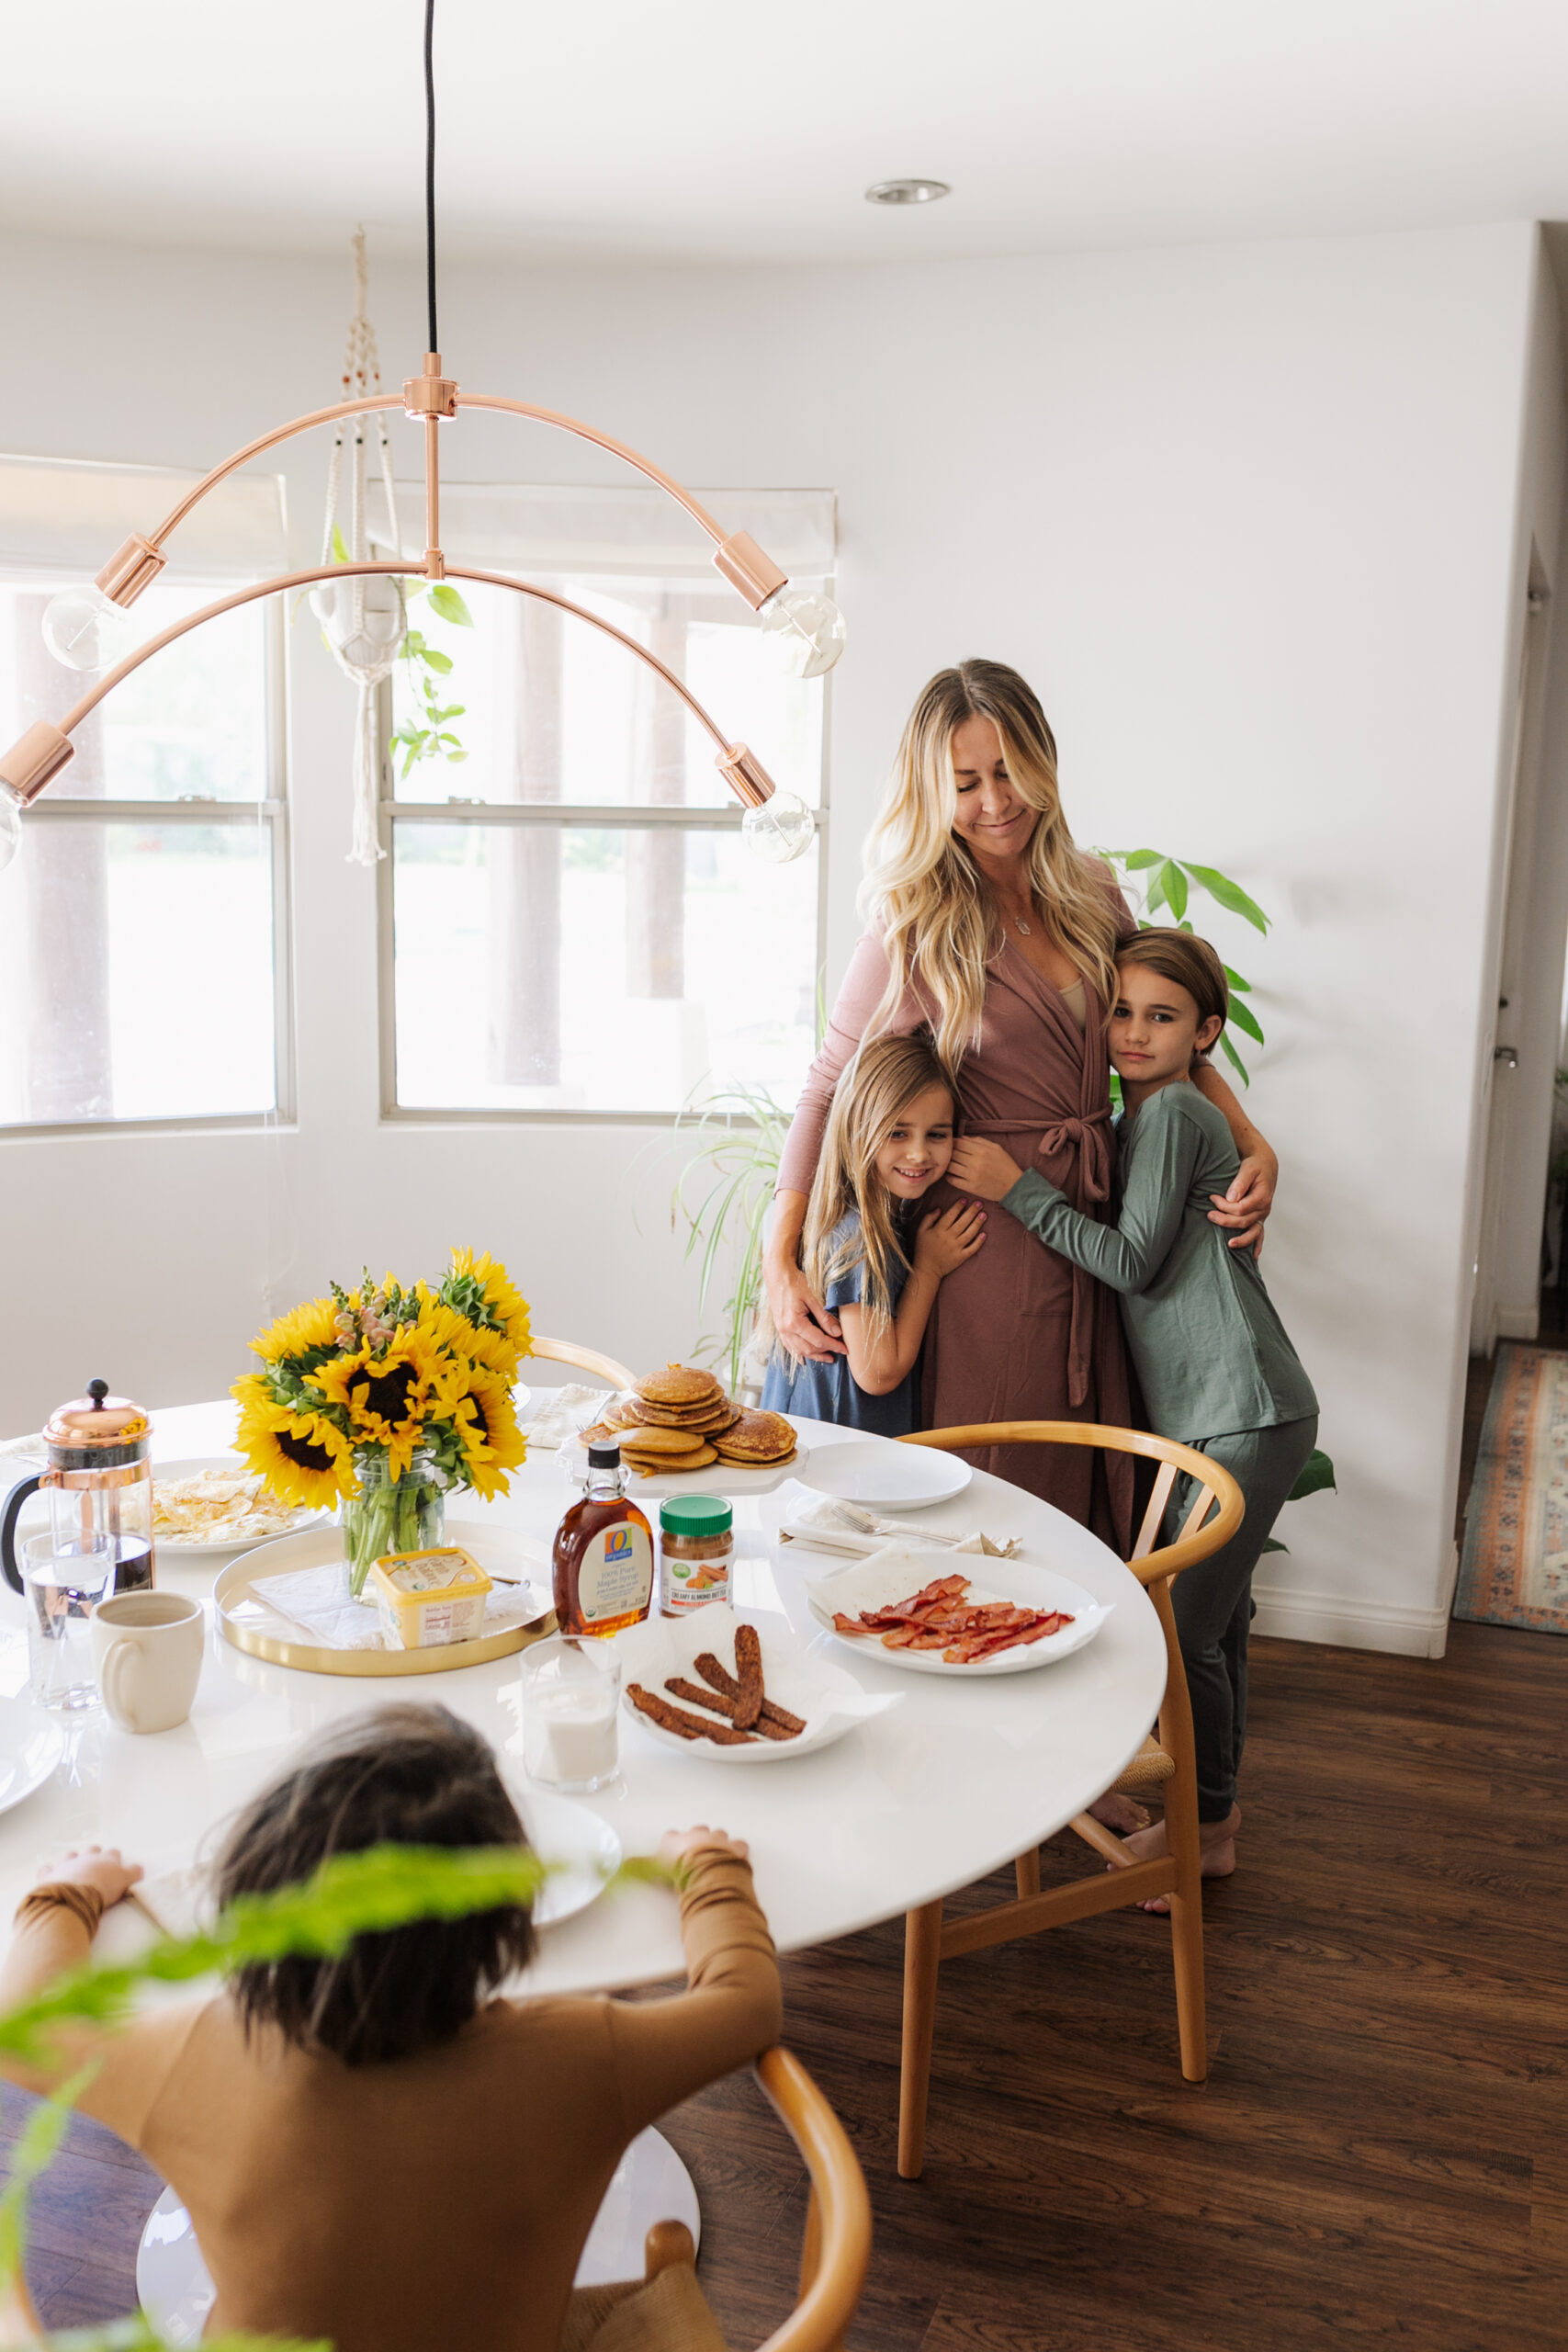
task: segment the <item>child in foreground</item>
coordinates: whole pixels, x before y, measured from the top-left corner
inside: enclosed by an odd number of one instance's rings
[[[1217,1555],[1179,1575],[1170,1589],[1193,1711],[1202,1873],[1226,1876],[1235,1868],[1236,1774],[1244,1743],[1252,1574],[1275,1520],[1316,1443],[1317,1401],[1249,1253],[1235,1251],[1208,1216],[1213,1194],[1225,1193],[1239,1165],[1228,1126],[1188,1077],[1194,1058],[1217,1041],[1229,1008],[1224,967],[1209,944],[1179,930],[1147,930],[1118,950],[1119,993],[1107,1027],[1110,1057],[1122,1080],[1123,1109],[1118,1129],[1118,1223],[1105,1226],[1078,1212],[1036,1170],[1021,1170],[1001,1148],[978,1138],[961,1141],[953,1153],[952,1182],[1000,1204],[1049,1247],[1119,1292],[1124,1329],[1154,1430],[1206,1453],[1235,1476],[1247,1503],[1242,1529]],[[1197,1494],[1195,1481],[1179,1477],[1164,1525],[1163,1541],[1173,1542]],[[1139,1860],[1167,1851],[1163,1822],[1124,1840]],[[1168,1910],[1163,1895],[1144,1907]]]
[[[520,1905],[359,1936],[340,1957],[247,1965],[216,1996],[156,2008],[117,2030],[77,2028],[50,2070],[4,2062],[7,2075],[46,2092],[87,2063],[97,2066],[77,2103],[145,2154],[185,2200],[219,2294],[209,2328],[331,2342],[336,2352],[557,2352],[580,2253],[621,2154],[639,2131],[693,2092],[773,2044],[782,2026],[778,1972],[744,1848],[706,1827],[667,1838],[661,1852],[676,1870],[689,1982],[685,1994],[628,2005],[603,1997],[495,1998],[535,1945],[529,1909]],[[219,1902],[302,1883],[329,1856],[390,1841],[456,1848],[525,1844],[523,1826],[481,1734],[439,1707],[395,1704],[341,1724],[239,1817],[215,1869]],[[100,1917],[142,1874],[116,1850],[70,1854],[23,1903],[0,1978],[0,2007],[8,2011],[86,1959]]]
[[[976,1254],[985,1239],[985,1211],[973,1200],[918,1217],[918,1204],[948,1170],[954,1149],[954,1099],[950,1080],[927,1033],[918,1032],[868,1041],[839,1081],[809,1200],[802,1238],[801,1265],[818,1297],[839,1317],[847,1355],[824,1363],[796,1361],[777,1346],[765,1376],[763,1408],[897,1438],[919,1427],[918,1357],[941,1280]]]

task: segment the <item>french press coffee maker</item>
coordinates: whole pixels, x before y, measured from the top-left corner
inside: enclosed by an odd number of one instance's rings
[[[143,1408],[128,1398],[110,1396],[105,1380],[90,1380],[85,1396],[57,1408],[41,1433],[49,1464],[41,1473],[25,1477],[8,1491],[0,1521],[0,1564],[7,1583],[19,1593],[24,1588],[17,1555],[16,1528],[22,1505],[34,1491],[47,1490],[50,1498],[53,1548],[57,1559],[108,1552],[114,1559],[113,1590],[124,1592],[146,1589],[154,1583],[150,1421]]]

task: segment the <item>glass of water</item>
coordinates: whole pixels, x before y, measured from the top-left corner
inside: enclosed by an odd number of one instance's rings
[[[117,1562],[115,1542],[107,1536],[86,1538],[79,1548],[61,1552],[51,1533],[29,1537],[22,1546],[22,1571],[27,1607],[30,1686],[33,1698],[51,1710],[74,1712],[100,1704],[91,1643],[91,1620],[96,1605],[113,1586]]]

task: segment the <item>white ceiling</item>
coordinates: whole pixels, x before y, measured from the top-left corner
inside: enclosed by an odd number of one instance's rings
[[[446,247],[557,260],[862,261],[1303,234],[1568,215],[1568,6],[1563,0],[439,0],[440,200]],[[0,221],[93,239],[336,251],[359,219],[379,251],[417,250],[423,172],[422,0],[8,0],[0,58]],[[935,207],[887,212],[863,201],[868,183],[904,174],[949,179],[954,194]]]

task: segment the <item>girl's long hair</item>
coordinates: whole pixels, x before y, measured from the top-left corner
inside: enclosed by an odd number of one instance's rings
[[[874,1030],[891,1017],[910,978],[921,980],[934,1006],[936,1046],[951,1068],[978,1038],[987,966],[998,952],[1000,933],[991,891],[967,846],[955,831],[956,793],[951,742],[956,729],[974,717],[988,718],[997,728],[1012,787],[1021,800],[1040,812],[1030,846],[1031,882],[1050,936],[1106,1001],[1114,997],[1117,924],[1108,867],[1077,849],[1061,810],[1055,741],[1036,695],[1018,673],[1001,663],[974,659],[938,673],[923,688],[905,729],[893,772],[866,845],[866,873],[859,901],[863,917],[882,935],[890,967],[887,989],[871,1024]]]
[[[907,1270],[909,1261],[899,1233],[894,1198],[874,1173],[877,1153],[913,1100],[931,1087],[942,1087],[953,1097],[953,1080],[928,1031],[874,1038],[863,1044],[838,1080],[806,1216],[802,1244],[802,1266],[818,1297],[826,1297],[828,1285],[863,1259],[866,1269],[863,1302],[868,1340],[874,1345],[893,1317],[891,1272],[896,1262]],[[832,1244],[836,1227],[853,1211],[860,1216],[859,1236]]]

